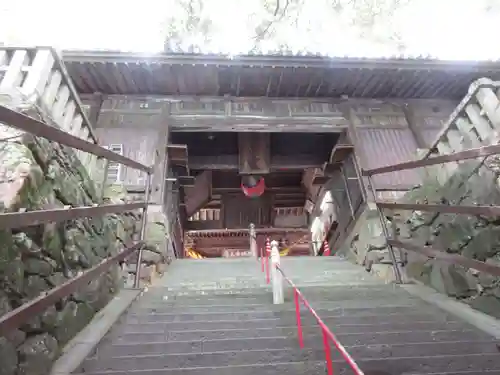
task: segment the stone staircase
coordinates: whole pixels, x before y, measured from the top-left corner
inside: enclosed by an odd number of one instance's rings
[[[265,283],[258,263],[252,259],[207,259],[203,260],[178,260],[173,263],[164,277],[133,304],[75,373],[98,375],[160,375],[208,375],[325,374],[323,344],[320,329],[307,310],[302,313],[306,349],[299,350],[296,335],[296,325],[292,290],[286,289],[284,305],[273,305],[271,291]],[[335,257],[291,257],[282,259],[282,269],[297,284],[325,322],[337,336],[367,375],[438,374],[500,374],[500,354],[495,339],[439,309],[407,293],[403,288],[384,284],[359,267]],[[352,374],[336,350],[332,349],[335,374]]]

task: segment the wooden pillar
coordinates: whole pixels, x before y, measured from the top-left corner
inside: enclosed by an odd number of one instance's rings
[[[347,134],[351,144],[354,146],[353,158],[353,162],[357,171],[358,177],[360,179],[362,194],[367,204],[373,203],[373,197],[368,192],[369,183],[368,178],[361,176],[361,172],[363,168],[367,168],[368,164],[365,153],[364,152],[362,143],[359,138],[356,127],[362,124],[352,107],[348,106],[342,107],[342,112],[348,123],[348,129]]]
[[[96,186],[99,199],[102,200],[105,188],[106,188],[108,170],[109,160],[105,158],[100,157],[96,157],[95,162],[95,167],[88,170]],[[88,114],[88,118],[92,127],[95,129],[98,123],[101,111],[104,98],[103,94],[99,93],[94,93],[92,96],[92,103]]]
[[[156,144],[153,165],[154,170],[153,175],[152,187],[153,191],[151,196],[153,201],[159,204],[164,204],[165,190],[168,166],[168,162],[167,147],[169,135],[169,112],[167,108],[164,108],[159,118],[159,122],[158,139]]]
[[[411,103],[405,103],[402,108],[406,120],[410,130],[412,133],[418,148],[423,149],[428,147],[423,137],[421,132],[422,128],[421,124],[418,123],[418,120],[415,114],[414,108],[412,107]]]

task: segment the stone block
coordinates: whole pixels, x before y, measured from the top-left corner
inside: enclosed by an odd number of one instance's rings
[[[436,248],[456,253],[458,253],[480,230],[476,227],[478,220],[476,217],[467,215],[442,214],[432,223],[431,231],[433,235],[432,244]]]
[[[16,229],[15,233],[0,230],[0,314],[7,312],[13,307],[29,301],[46,291],[64,282],[116,253],[123,244],[130,244],[136,233],[136,226],[139,216],[138,212],[129,212],[123,214],[73,220],[57,223],[50,223],[34,227]],[[13,212],[20,209],[35,210],[55,208],[89,206],[100,202],[95,185],[73,149],[22,132],[0,124],[0,138],[2,142],[0,153],[0,211]],[[31,319],[18,330],[14,330],[7,337],[9,344],[0,343],[0,375],[11,373],[10,366],[4,359],[12,350],[11,345],[17,348],[17,354],[7,356],[16,360],[17,374],[30,375],[45,375],[65,343],[69,340],[91,319],[95,312],[104,307],[118,289],[120,280],[117,265],[74,295],[63,299]],[[40,114],[33,110],[32,115],[40,118]],[[52,124],[48,115],[44,120]]]
[[[388,283],[396,282],[396,279],[394,273],[394,269],[392,265],[386,264],[374,264],[372,267],[371,271],[374,275]]]
[[[469,258],[485,261],[494,256],[500,252],[500,227],[490,225],[478,231],[462,249],[461,254]]]
[[[425,284],[429,284],[430,280],[430,275],[432,268],[432,263],[428,261],[410,261],[405,268],[406,273],[409,277],[422,282]]]
[[[462,298],[470,296],[472,293],[471,288],[467,280],[466,274],[465,270],[454,265],[439,262],[435,262],[432,266],[429,283],[433,288],[442,293],[451,296]]]
[[[411,242],[419,246],[424,246],[431,245],[435,236],[432,233],[432,229],[430,226],[426,225],[420,225],[419,227],[414,230],[411,230],[411,239],[410,237]]]
[[[403,241],[408,236],[408,240],[420,246],[429,246],[449,252],[460,254],[467,257],[492,264],[496,264],[500,258],[500,229],[498,217],[430,213],[416,212],[410,213],[409,218],[394,220]],[[402,200],[404,202],[425,204],[484,205],[500,205],[500,157],[489,157],[484,163],[479,159],[460,162],[455,170],[442,184],[433,179],[429,179],[420,187],[408,192]],[[409,261],[405,268],[406,274],[410,277],[431,286],[440,292],[468,302],[471,306],[496,317],[500,317],[500,278],[475,270],[471,270],[433,259],[409,251]],[[379,253],[374,253],[366,258],[374,257],[372,268],[381,257]]]
[[[500,191],[497,184],[497,175],[487,168],[483,166],[479,170],[478,172],[470,176],[470,177],[465,184],[467,190],[461,204],[466,205],[500,205]]]
[[[163,259],[162,255],[157,252],[154,252],[150,250],[143,250],[142,253],[142,262],[148,264],[156,264],[161,263]]]
[[[484,313],[500,319],[500,299],[493,295],[482,295],[475,298],[469,302],[470,306]]]
[[[17,350],[18,354],[19,362],[18,370],[17,374],[28,375],[40,375],[49,373],[53,362],[59,354],[60,350],[57,340],[52,336],[46,333],[29,337]]]
[[[15,375],[17,370],[18,364],[18,358],[16,349],[13,343],[12,343],[4,337],[0,337],[0,356],[1,360],[0,365],[0,375]]]

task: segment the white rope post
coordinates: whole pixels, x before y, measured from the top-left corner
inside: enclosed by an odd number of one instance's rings
[[[283,279],[282,275],[275,266],[280,265],[280,256],[278,246],[278,241],[271,241],[271,275],[272,279],[273,301],[274,304],[284,304]]]
[[[256,237],[255,225],[252,222],[249,227],[250,245],[250,254],[258,260],[257,248]]]

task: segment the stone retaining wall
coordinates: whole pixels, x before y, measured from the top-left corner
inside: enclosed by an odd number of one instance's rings
[[[400,241],[411,241],[421,246],[428,245],[437,249],[493,264],[500,264],[500,218],[415,211],[392,213],[386,210],[386,216],[389,229]],[[396,249],[397,257],[408,262],[403,269],[403,276],[420,281],[443,293],[456,298],[487,314],[500,318],[500,278],[474,270],[470,270],[441,261],[433,260],[412,252],[400,252]],[[484,162],[477,160],[463,161],[443,186],[435,179],[427,178],[425,184],[407,193],[401,201],[411,203],[466,205],[500,205],[499,177],[500,173],[500,157],[490,157]],[[343,249],[344,254],[349,258],[389,281],[393,279],[393,273],[378,216],[374,211],[365,217],[365,222],[351,243]],[[442,166],[433,167],[431,174],[435,175]]]
[[[37,297],[42,293],[59,285],[82,272],[98,264],[104,259],[115,254],[135,239],[140,223],[140,216],[137,211],[123,214],[72,220],[64,222],[0,231],[0,316]],[[4,212],[85,206],[100,203],[99,194],[74,150],[12,129],[0,123],[0,210]],[[0,375],[44,375],[49,373],[52,362],[57,358],[63,346],[90,321],[96,312],[103,308],[123,284],[121,268],[117,265],[84,288],[57,303],[15,331],[0,339]],[[38,116],[38,112],[28,111],[31,116]]]

